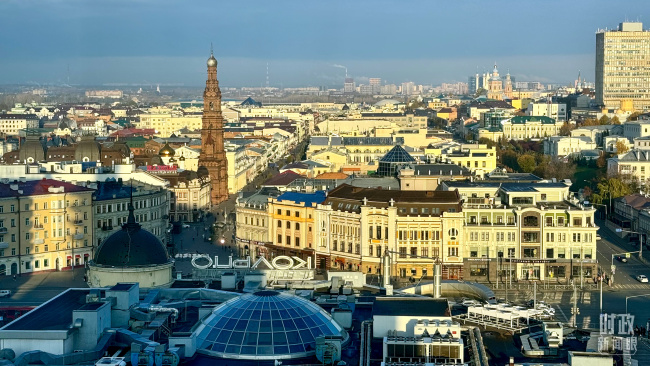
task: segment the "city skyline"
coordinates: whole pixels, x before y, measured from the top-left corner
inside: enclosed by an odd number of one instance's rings
[[[579,70],[588,81],[594,80],[595,31],[600,28],[615,28],[622,20],[642,21],[643,1],[630,0],[614,4],[604,1],[562,3],[562,11],[558,12],[559,1],[526,4],[526,9],[513,8],[508,1],[448,3],[411,2],[408,6],[392,1],[346,3],[341,1],[303,4],[291,1],[268,3],[257,1],[248,2],[245,8],[235,3],[212,4],[200,0],[188,8],[175,1],[102,1],[90,3],[75,0],[65,1],[52,0],[41,3],[39,8],[16,0],[0,3],[0,20],[6,28],[20,31],[2,32],[0,38],[6,56],[0,62],[0,68],[7,70],[0,78],[2,84],[27,83],[59,83],[84,84],[135,83],[201,85],[204,61],[212,41],[219,61],[224,86],[266,86],[266,64],[269,63],[269,85],[279,87],[342,85],[346,71],[334,65],[345,65],[350,76],[362,83],[370,77],[379,77],[387,83],[414,82],[420,84],[466,81],[468,75],[489,71],[496,60],[502,74],[509,70],[518,80],[567,84],[576,78]],[[530,24],[531,13],[541,24]],[[547,27],[552,22],[561,26]]]

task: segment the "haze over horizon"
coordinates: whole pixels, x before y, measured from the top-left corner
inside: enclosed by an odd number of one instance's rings
[[[391,0],[345,2],[341,0],[322,2],[276,1],[214,2],[200,0],[190,3],[167,0],[48,0],[37,3],[14,0],[0,2],[0,40],[3,56],[0,62],[0,84],[65,83],[69,72],[70,84],[152,83],[201,86],[205,79],[205,64],[212,41],[219,64],[219,79],[222,86],[263,86],[266,82],[266,65],[268,61],[271,87],[315,86],[342,86],[345,70],[333,65],[344,65],[357,83],[367,82],[367,77],[379,77],[389,84],[410,81],[420,84],[463,81],[476,72],[489,72],[496,61],[502,75],[509,71],[519,81],[536,81],[567,84],[576,78],[579,70],[587,81],[594,81],[595,31],[600,28],[615,28],[621,21],[643,21],[641,14],[649,8],[646,0],[607,1],[603,0],[516,2],[502,0],[449,2],[412,1],[407,3]]]

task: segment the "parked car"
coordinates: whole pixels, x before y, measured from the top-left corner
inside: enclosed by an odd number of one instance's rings
[[[596,234],[596,240],[602,240],[601,236],[598,234]]]
[[[181,226],[184,228],[190,228],[190,225],[187,223],[185,223]]]
[[[623,256],[616,256],[615,259],[623,263],[627,263],[628,261],[627,257]]]
[[[644,275],[637,275],[636,278],[639,282],[646,283],[648,283],[648,278]]]
[[[12,291],[10,290],[0,290],[0,297],[7,297],[11,296]]]

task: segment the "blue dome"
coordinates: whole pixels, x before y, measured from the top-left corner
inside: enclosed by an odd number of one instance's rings
[[[307,357],[315,354],[315,338],[326,335],[341,336],[344,342],[348,337],[347,332],[338,325],[327,312],[312,302],[292,294],[273,291],[261,291],[256,293],[243,295],[223,303],[204,319],[198,329],[197,345],[199,353],[222,358],[231,358],[257,360],[270,360]]]

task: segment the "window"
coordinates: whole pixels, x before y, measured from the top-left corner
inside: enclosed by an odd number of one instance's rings
[[[15,219],[12,218],[11,221],[11,227],[16,227],[16,224]]]
[[[300,239],[301,238],[297,237],[295,239],[294,237],[295,246],[299,247],[300,245]]]
[[[25,211],[28,211],[30,206],[29,203],[25,203],[24,207],[25,206],[24,210],[25,208]]]
[[[15,256],[16,254],[16,248],[12,248],[11,251],[11,255]]]
[[[452,247],[448,248],[448,256],[451,257],[457,257],[458,255],[458,248],[456,247]]]
[[[376,256],[379,257],[381,257],[382,253],[382,248],[381,246],[377,246],[376,252]]]
[[[286,236],[286,245],[291,245],[291,238],[290,236]]]
[[[546,217],[546,226],[553,226],[553,217],[549,216],[550,217]]]
[[[333,251],[337,251],[338,249],[337,240],[334,240],[333,242],[332,249]]]
[[[277,227],[280,228],[282,227],[282,222],[283,221],[279,220],[277,222]]]
[[[484,264],[478,264],[474,265],[470,265],[470,275],[473,276],[487,276],[487,266]]]
[[[277,235],[277,240],[278,244],[282,244],[282,235],[280,234]]]
[[[295,230],[300,230],[300,224],[299,223],[295,223]]]
[[[360,254],[361,249],[359,248],[361,247],[360,244],[356,244],[355,247],[355,254]]]
[[[368,248],[369,254],[369,256],[372,256],[373,254],[373,246],[371,245],[370,244]]]
[[[28,232],[26,233],[25,234],[25,239],[28,240],[30,239],[30,233]]]
[[[300,212],[298,211],[295,212],[295,217],[299,218],[300,216]]]
[[[533,248],[524,248],[523,250],[524,258],[533,258],[537,257],[537,249]]]
[[[573,221],[573,226],[582,226],[582,218],[574,218]]]
[[[377,239],[382,239],[382,228],[381,226],[377,226],[376,228],[377,232]]]
[[[11,204],[13,205],[10,205],[10,212],[15,212],[15,205]]]
[[[372,240],[373,236],[373,226],[369,226],[369,238],[371,238]]]
[[[414,207],[413,207],[410,209],[410,213],[413,214],[418,214],[418,209]]]
[[[30,254],[31,250],[31,249],[30,247],[26,247],[25,250],[25,252],[26,254]]]
[[[411,258],[416,258],[417,256],[417,247],[412,247],[411,246],[410,251]]]
[[[470,249],[470,257],[474,258],[478,257],[478,248],[474,247],[473,247],[471,248]]]
[[[347,247],[347,251],[348,253],[352,253],[352,243],[350,243],[352,242],[348,243]]]
[[[546,201],[547,199],[547,194],[541,194],[541,201]]]
[[[554,249],[550,248],[548,249],[546,249],[546,258],[554,258]]]
[[[573,233],[573,242],[580,242],[581,240],[581,234],[579,233]]]
[[[290,210],[286,210],[285,212],[286,216],[290,216],[291,214]]]
[[[399,250],[399,257],[402,258],[406,258],[406,247],[400,247]]]
[[[277,215],[281,215],[281,209],[277,209]]]
[[[49,259],[44,259],[43,262],[43,267],[49,267]]]
[[[559,217],[558,216],[557,221],[558,226],[564,226],[564,217]]]
[[[558,258],[566,258],[566,249],[564,248],[558,248]]]
[[[424,257],[428,257],[428,248],[421,248],[421,256]]]
[[[292,222],[288,221],[286,223],[286,228],[289,229],[291,228],[291,223]]]

